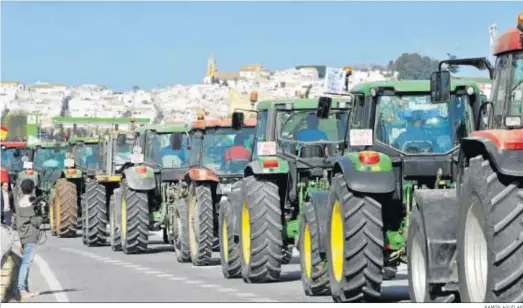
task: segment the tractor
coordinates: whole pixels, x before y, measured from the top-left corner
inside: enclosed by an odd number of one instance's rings
[[[244,178],[237,185],[238,190],[231,191],[229,208],[223,211],[220,220],[228,222],[228,241],[223,240],[222,249],[227,248],[229,258],[239,258],[241,272],[234,277],[241,276],[246,283],[260,283],[279,280],[285,254],[295,247],[307,257],[301,257],[302,269],[304,262],[310,270],[323,267],[317,230],[321,222],[325,220],[329,175],[336,159],[344,149],[348,123],[351,97],[334,98],[326,96],[316,98],[303,98],[292,100],[263,101],[257,104],[257,123],[253,146],[253,152],[247,165],[244,169]],[[320,270],[303,275],[305,293],[312,295],[319,295],[325,292],[329,277]],[[233,128],[241,129],[243,114],[235,111],[232,118]],[[309,234],[306,240],[301,240],[302,234]]]
[[[448,104],[435,105],[431,103],[430,85],[428,80],[380,81],[357,85],[351,90],[354,105],[350,122],[349,151],[336,161],[334,165],[328,199],[327,228],[319,230],[327,243],[326,255],[331,294],[334,302],[356,302],[376,300],[381,296],[381,281],[394,278],[399,264],[406,262],[405,242],[410,213],[413,206],[413,192],[422,189],[428,190],[442,187],[451,188],[454,182],[459,141],[473,131],[482,102],[481,93],[476,83],[465,79],[451,81],[451,99]]]
[[[191,148],[189,164],[190,168],[185,174],[181,182],[181,193],[175,203],[174,214],[174,240],[176,257],[179,262],[191,262],[196,266],[210,265],[212,258],[212,252],[220,235],[228,237],[226,227],[218,218],[220,213],[227,209],[228,194],[235,189],[235,184],[243,177],[243,170],[247,163],[250,156],[251,148],[249,142],[253,139],[256,123],[256,119],[246,119],[242,130],[234,130],[231,126],[231,120],[205,120],[201,116],[200,119],[193,123],[190,133]],[[222,249],[222,256],[227,254],[227,250]]]
[[[494,52],[496,64],[492,70],[493,86],[490,101],[484,104],[482,111],[486,113],[487,123],[483,128],[462,139],[456,167],[457,175],[456,189],[445,197],[445,192],[435,191],[432,195],[422,191],[417,193],[418,206],[411,215],[408,250],[412,273],[409,272],[409,282],[417,284],[417,288],[410,287],[411,298],[416,302],[442,301],[522,303],[523,299],[523,248],[521,244],[523,231],[523,125],[522,119],[523,93],[523,13],[518,16],[518,27],[501,34],[496,40]],[[449,72],[437,71],[431,77],[431,90],[434,103],[441,104],[449,101]]]
[[[187,128],[182,124],[172,125],[149,125],[135,129],[135,140],[130,162],[125,165],[122,172],[122,179],[118,189],[113,193],[115,200],[114,215],[111,211],[111,242],[119,241],[119,248],[126,254],[141,252],[147,249],[149,231],[163,230],[164,242],[169,243],[170,237],[172,203],[178,192],[179,182],[188,169],[188,158],[187,147],[183,147],[182,143],[187,143]]]
[[[24,169],[23,167],[24,163],[22,159],[25,156],[30,158],[30,151],[27,147],[27,142],[18,142],[0,141],[1,153],[1,158],[0,162],[2,167],[9,173],[10,183],[15,184],[18,173]]]
[[[40,142],[29,145],[32,156],[25,163],[31,162],[25,170],[18,173],[18,181],[20,184],[23,179],[30,178],[35,182],[36,189],[35,194],[43,197],[43,209],[44,219],[49,221],[52,235],[56,235],[60,237],[69,237],[76,236],[77,226],[77,187],[82,179],[82,171],[75,168],[75,165],[71,148],[68,143],[62,142]]]

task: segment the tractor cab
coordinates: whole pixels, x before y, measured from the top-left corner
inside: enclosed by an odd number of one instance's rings
[[[99,160],[100,156],[99,152],[101,139],[97,137],[74,137],[68,140],[69,144],[72,148],[72,152],[74,157],[75,165],[80,169],[84,171],[91,170],[95,170],[99,168]]]
[[[30,156],[31,158],[31,149],[27,147],[27,142],[18,142],[0,141],[1,153],[1,157],[0,162],[2,167],[8,172],[11,179],[14,184],[16,181],[16,175],[20,172],[24,170],[24,159],[26,162]]]

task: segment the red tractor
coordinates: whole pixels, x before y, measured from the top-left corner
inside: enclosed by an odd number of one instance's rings
[[[408,232],[409,284],[411,299],[418,302],[441,301],[523,303],[523,109],[523,13],[518,16],[518,26],[498,36],[495,46],[496,63],[492,73],[493,82],[491,100],[479,107],[480,120],[484,123],[479,130],[462,139],[458,158],[457,179],[454,203],[442,201],[446,195],[454,194],[450,191],[445,192],[435,191],[434,206],[423,206],[412,214]],[[450,72],[440,71],[431,75],[431,95],[434,102],[443,102],[450,97]],[[445,206],[445,211],[432,211]]]

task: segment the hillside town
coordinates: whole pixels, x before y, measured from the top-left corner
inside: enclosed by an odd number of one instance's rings
[[[34,84],[24,84],[17,81],[1,81],[0,92],[0,109],[2,113],[21,112],[37,115],[42,127],[52,125],[50,118],[61,114],[76,117],[117,117],[130,116],[151,118],[160,123],[166,120],[183,120],[188,117],[192,118],[202,107],[207,114],[219,117],[226,116],[236,108],[250,108],[249,94],[257,90],[260,100],[279,98],[299,97],[311,86],[309,95],[313,97],[321,94],[324,84],[325,66],[302,66],[271,72],[259,63],[241,66],[238,71],[220,71],[214,58],[211,55],[207,62],[207,70],[201,84],[183,85],[177,84],[164,88],[144,90],[136,86],[125,92],[117,92],[102,85],[88,84],[72,87],[61,84],[52,84],[44,82],[38,82]],[[397,73],[376,69],[354,69],[349,84],[349,89],[359,83],[397,78]]]

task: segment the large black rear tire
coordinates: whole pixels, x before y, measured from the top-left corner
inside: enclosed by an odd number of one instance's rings
[[[463,173],[464,179],[459,198],[460,209],[457,245],[458,274],[460,295],[463,302],[488,302],[519,303],[523,302],[523,246],[521,236],[523,232],[523,178],[500,176],[492,167],[489,161],[480,155],[470,159],[469,165]]]
[[[55,195],[54,202],[56,231],[59,238],[70,237],[75,237],[77,233],[77,198],[76,185],[72,182],[64,178],[57,179],[55,186]]]
[[[328,295],[330,294],[329,278],[326,263],[326,256],[320,253],[320,244],[319,223],[312,202],[305,202],[302,207],[301,212],[301,218],[299,242],[301,278],[305,294],[309,296]]]
[[[333,179],[329,193],[330,213],[329,217],[327,257],[332,298],[336,302],[351,302],[374,301],[380,298],[381,292],[381,284],[383,280],[384,244],[383,224],[381,204],[371,196],[359,194],[350,191],[342,174],[338,174]]]
[[[240,218],[240,245],[242,268],[242,276],[245,282],[252,283],[260,283],[272,281],[278,281],[280,278],[283,255],[283,235],[282,214],[280,201],[279,188],[275,183],[261,179],[257,179],[253,176],[249,176],[244,179],[242,191],[244,198]]]
[[[188,199],[189,223],[189,233],[191,260],[194,266],[203,266],[211,264],[214,238],[214,215],[211,185],[207,183],[194,183]]]
[[[129,188],[124,180],[121,187],[122,191],[121,206],[121,220],[120,231],[122,249],[125,254],[130,254],[139,252],[143,252],[147,251],[149,227],[149,216],[148,195],[148,191],[139,191]]]
[[[84,222],[86,233],[85,237],[87,246],[98,246],[105,245],[108,237],[107,230],[108,217],[107,214],[107,204],[106,187],[103,185],[90,179],[86,184],[86,207],[84,219]]]

